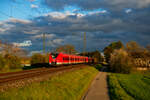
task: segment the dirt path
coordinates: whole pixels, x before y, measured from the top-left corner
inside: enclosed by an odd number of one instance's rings
[[[107,85],[107,72],[99,72],[98,74],[92,83],[86,94],[83,99],[84,100],[109,100],[108,90]]]

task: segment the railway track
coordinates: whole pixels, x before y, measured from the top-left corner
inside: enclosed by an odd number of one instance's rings
[[[71,67],[69,66],[66,67],[64,66],[56,68],[40,68],[31,70],[27,70],[18,72],[14,72],[2,74],[0,74],[0,85],[2,85],[6,83],[13,83],[15,81],[26,79],[40,76],[48,74],[51,74],[59,72],[68,70],[73,69],[82,68],[85,66],[81,65],[72,65]]]

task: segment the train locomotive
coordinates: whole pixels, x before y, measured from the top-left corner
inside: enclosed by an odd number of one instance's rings
[[[61,65],[76,64],[88,64],[93,62],[93,58],[82,56],[74,55],[59,53],[50,53],[49,56],[49,65]]]

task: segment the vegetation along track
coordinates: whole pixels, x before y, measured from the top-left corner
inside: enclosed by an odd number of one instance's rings
[[[32,70],[29,70],[17,72],[10,73],[0,74],[0,86],[6,83],[13,83],[14,81],[30,78],[44,75],[49,74],[55,73],[67,70],[79,68],[83,68],[85,66],[81,65],[72,65],[70,66],[63,66],[55,68],[40,68]]]

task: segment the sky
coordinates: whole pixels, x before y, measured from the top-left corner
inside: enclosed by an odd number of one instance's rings
[[[121,40],[124,44],[130,41],[135,41],[142,46],[146,46],[146,45],[150,44],[150,4],[150,0],[110,0],[93,0],[0,0],[0,40],[2,41],[11,43],[27,50],[33,53],[36,52],[42,52],[43,46],[42,38],[42,34],[45,33],[46,35],[46,51],[49,52],[53,50],[57,47],[61,45],[70,44],[74,45],[79,52],[83,50],[83,40],[84,32],[86,32],[87,47],[86,50],[89,51],[99,50],[101,51],[108,45],[112,42]]]

